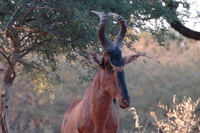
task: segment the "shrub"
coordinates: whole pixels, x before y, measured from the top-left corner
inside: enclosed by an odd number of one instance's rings
[[[199,133],[200,131],[200,116],[197,114],[200,114],[200,106],[199,108],[200,102],[200,97],[198,100],[194,101],[189,97],[189,98],[184,97],[184,98],[181,103],[177,103],[176,95],[175,97],[174,95],[173,102],[170,108],[168,106],[161,103],[160,103],[157,105],[165,111],[166,118],[161,120],[158,120],[158,119],[155,112],[151,111],[150,114],[153,118],[155,122],[156,123],[152,123],[157,127],[157,132],[162,133]],[[139,124],[139,117],[134,107],[133,106],[130,110],[134,116],[135,121],[135,125],[133,129],[137,129],[139,133],[143,133],[146,132],[145,128]]]

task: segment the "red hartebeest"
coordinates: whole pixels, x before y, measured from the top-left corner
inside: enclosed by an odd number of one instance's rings
[[[103,58],[91,51],[89,51],[89,55],[91,59],[91,61],[99,67],[99,69],[95,77],[93,82],[90,86],[86,91],[82,99],[77,101],[73,103],[66,113],[63,120],[62,127],[62,133],[114,133],[118,132],[119,124],[119,120],[118,115],[114,106],[113,99],[117,99],[116,100],[122,108],[126,108],[130,106],[130,99],[126,85],[124,74],[124,66],[130,63],[143,54],[127,56],[123,58],[121,52],[122,42],[127,30],[126,22],[123,17],[117,14],[113,13],[109,13],[108,15],[114,16],[120,24],[121,28],[113,44],[110,40],[109,40],[105,34],[105,29],[108,22],[108,18],[106,14],[95,11],[91,11],[100,17],[100,21],[98,27],[98,36],[101,43],[103,47]]]

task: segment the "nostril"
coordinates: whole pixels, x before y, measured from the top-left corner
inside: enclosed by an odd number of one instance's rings
[[[130,105],[130,101],[125,99],[123,99],[122,101],[128,108]]]

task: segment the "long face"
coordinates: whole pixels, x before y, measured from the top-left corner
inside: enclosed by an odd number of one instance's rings
[[[110,96],[117,100],[117,101],[122,108],[126,108],[130,106],[130,99],[126,85],[124,71],[124,66],[132,62],[140,56],[143,56],[143,53],[139,53],[135,55],[133,55],[122,57],[121,52],[116,46],[115,50],[107,52],[104,52],[103,58],[94,52],[93,51],[89,51],[88,50],[91,61],[99,67],[100,75],[100,81],[101,85]]]
[[[95,53],[91,51],[89,51],[90,58],[93,63],[99,66],[101,74],[101,83],[106,92],[108,92],[113,98],[117,100],[119,104],[122,108],[126,108],[130,106],[130,99],[126,85],[124,71],[124,66],[130,63],[143,54],[140,53],[136,55],[127,56],[123,58],[121,54],[122,42],[125,36],[127,29],[126,21],[125,21],[123,17],[115,13],[108,13],[108,15],[110,15],[114,17],[120,24],[120,30],[114,42],[110,41],[105,34],[106,24],[107,26],[108,20],[108,16],[104,13],[96,11],[91,11],[95,14],[100,18],[100,20],[97,31],[98,35],[98,37],[103,47],[104,53],[103,60]]]
[[[105,90],[115,99],[116,99],[119,104],[122,108],[126,108],[130,106],[130,99],[127,88],[125,80],[124,69],[124,60],[121,54],[121,52],[117,47],[115,50],[104,53],[102,68],[102,79],[101,81],[104,86]]]

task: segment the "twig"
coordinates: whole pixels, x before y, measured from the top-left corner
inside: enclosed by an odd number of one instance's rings
[[[34,33],[35,32],[31,32],[21,38],[20,41],[20,42],[23,41],[27,36],[28,38],[33,36],[30,35]]]
[[[39,33],[45,34],[48,34],[48,32],[36,30],[22,27],[13,27],[15,28],[13,29],[26,31]]]
[[[159,61],[155,60],[155,58],[153,57],[147,56],[147,53],[144,53],[146,54],[141,56],[143,56],[154,61],[155,62],[162,65],[163,64]]]
[[[6,28],[7,28],[13,18],[17,11],[21,9],[21,7],[15,10],[15,11],[10,18],[7,24],[6,23]]]
[[[0,53],[7,61],[10,65],[11,67],[11,61],[10,63],[9,57],[8,57],[3,53],[5,52],[0,51]]]
[[[43,67],[40,65],[36,63],[34,63],[36,64],[31,67],[35,69],[36,69],[41,72],[46,76],[44,77],[50,77],[47,75],[50,75],[55,78],[57,79],[59,76],[60,75],[54,74],[53,73],[48,71]],[[29,64],[21,60],[18,62],[24,66],[29,66]]]
[[[33,46],[31,47],[20,51],[20,53],[22,53],[20,56],[20,58],[22,58],[32,51],[32,50],[41,51],[45,51],[46,49],[45,50],[37,49],[36,50],[36,46]],[[47,39],[43,41],[36,44],[40,45],[44,43],[52,40],[53,39]],[[36,42],[35,41],[35,43],[36,43]],[[23,52],[24,52],[24,53],[23,54]]]
[[[22,48],[26,45],[29,40],[29,38],[25,40],[23,44],[21,44],[20,48]]]
[[[87,12],[89,12],[89,10],[92,4],[93,0],[91,0],[89,5],[87,9]]]
[[[139,55],[147,58],[150,59],[159,64],[163,64],[159,61],[155,60],[155,58],[153,57],[148,56],[148,53],[138,51],[134,50],[131,50],[134,52],[138,54],[141,54]]]
[[[2,46],[0,46],[0,48],[4,51],[2,52],[7,53],[4,47]]]

